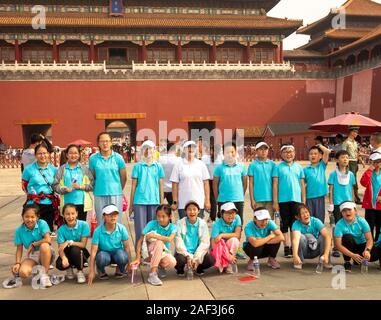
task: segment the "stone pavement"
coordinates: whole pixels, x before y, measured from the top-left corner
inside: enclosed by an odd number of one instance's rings
[[[210,268],[202,278],[197,277],[192,281],[177,277],[174,270],[170,270],[161,287],[153,287],[147,283],[149,267],[140,267],[138,274],[138,282],[133,284],[127,279],[111,279],[107,281],[95,280],[91,288],[87,284],[79,285],[73,280],[68,280],[54,287],[43,290],[34,290],[30,284],[30,280],[25,280],[22,288],[8,290],[0,288],[0,299],[27,299],[61,299],[85,300],[94,299],[169,300],[182,299],[197,300],[232,299],[236,300],[257,299],[381,299],[381,277],[379,265],[371,262],[368,275],[361,275],[358,267],[353,267],[353,272],[346,275],[338,282],[338,275],[327,271],[320,275],[314,273],[317,259],[311,260],[306,262],[302,271],[293,270],[292,259],[286,259],[282,257],[283,249],[278,252],[281,270],[270,270],[265,264],[265,260],[262,260],[261,269],[262,275],[260,279],[246,282],[240,282],[239,278],[246,276],[246,260],[239,260],[239,273],[234,275],[219,275],[217,271]],[[14,231],[21,222],[21,207],[25,198],[20,189],[20,173],[18,169],[2,169],[0,173],[0,276],[1,282],[10,275],[10,267],[14,262],[15,248],[13,244],[13,237]],[[244,220],[246,224],[252,217],[247,191]],[[134,235],[132,221],[128,224],[124,216],[124,221],[128,226],[131,247],[133,247]],[[128,165],[128,183],[125,192],[129,196],[130,188],[130,181],[132,165]],[[332,282],[345,285],[345,289],[333,289]],[[333,264],[342,264],[342,258],[333,258]],[[331,163],[327,172],[332,171],[335,165]],[[51,270],[50,273],[61,273],[56,270]],[[112,274],[113,270],[109,268],[107,273]],[[56,240],[53,245],[56,249]]]

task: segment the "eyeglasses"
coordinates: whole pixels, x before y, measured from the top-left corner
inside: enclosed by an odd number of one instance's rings
[[[103,144],[104,143],[111,143],[111,140],[102,140],[98,142],[101,143]]]

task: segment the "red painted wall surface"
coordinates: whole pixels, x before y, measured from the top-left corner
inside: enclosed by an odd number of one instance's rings
[[[186,122],[182,122],[182,117],[203,116],[219,116],[223,119],[216,123],[217,128],[225,129],[249,126],[264,125],[275,122],[315,122],[323,119],[322,98],[327,99],[333,96],[327,89],[332,85],[323,85],[321,90],[308,91],[307,80],[240,80],[236,81],[222,80],[204,81],[200,80],[182,81],[157,81],[4,81],[0,82],[0,136],[6,144],[14,146],[23,146],[21,125],[14,125],[17,120],[34,120],[55,119],[58,123],[53,125],[53,144],[63,146],[74,139],[81,138],[94,142],[98,132],[105,129],[105,120],[95,120],[95,113],[147,113],[147,118],[137,120],[137,129],[151,128],[158,132],[159,120],[168,120],[168,129],[181,128],[187,130],[188,126]],[[326,83],[332,80],[321,80]]]

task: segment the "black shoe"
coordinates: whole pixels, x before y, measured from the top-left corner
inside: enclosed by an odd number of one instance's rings
[[[293,256],[292,255],[291,250],[289,246],[285,246],[284,249],[284,256],[285,258],[289,258]]]
[[[177,272],[179,271],[176,272],[177,276],[182,277],[186,276],[185,275],[184,271],[182,272]]]
[[[201,276],[203,276],[205,274],[204,270],[201,270],[197,269],[196,271],[196,275]]]
[[[106,273],[102,273],[104,274],[100,274],[99,277],[100,280],[108,280],[109,278],[108,274]]]
[[[351,264],[349,261],[346,261],[344,264],[344,268],[346,272],[351,272],[352,265]]]

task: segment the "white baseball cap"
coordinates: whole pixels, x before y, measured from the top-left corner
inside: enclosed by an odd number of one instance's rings
[[[142,147],[143,148],[149,147],[150,148],[155,148],[155,146],[154,142],[150,140],[147,140],[143,142]]]
[[[347,201],[345,202],[340,205],[340,209],[341,213],[344,209],[354,209],[356,208],[356,204],[355,203],[350,201]]]
[[[258,149],[263,146],[267,146],[265,147],[269,148],[269,145],[265,142],[262,141],[262,142],[257,143],[255,147],[257,149]]]
[[[289,149],[288,148],[295,150],[295,147],[292,145],[286,145],[282,146],[280,150],[281,152],[285,149]]]
[[[186,141],[183,145],[183,147],[184,149],[190,146],[194,146],[197,147],[197,145],[194,141],[188,140],[190,141]]]
[[[372,162],[373,161],[381,160],[381,153],[376,151],[372,153],[371,154],[369,158]]]
[[[236,210],[234,211],[238,212],[238,210],[234,204],[233,202],[228,202],[224,204],[221,207],[221,213],[226,212],[224,211]]]
[[[271,219],[271,217],[269,211],[267,209],[264,209],[260,210],[256,211],[255,210],[254,215],[257,219],[258,220]]]
[[[102,211],[103,211],[103,214],[111,214],[115,212],[119,213],[118,207],[112,204],[110,205],[108,205],[104,207]]]

